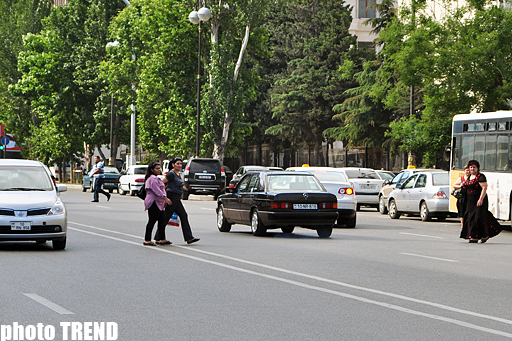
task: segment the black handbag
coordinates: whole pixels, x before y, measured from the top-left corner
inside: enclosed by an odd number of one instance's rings
[[[138,190],[137,195],[140,199],[144,200],[146,196],[146,193],[145,184]]]
[[[458,199],[462,198],[463,194],[461,190],[462,189],[454,189],[451,193],[451,195]]]

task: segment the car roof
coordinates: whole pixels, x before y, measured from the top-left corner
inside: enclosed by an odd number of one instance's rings
[[[293,169],[295,171],[303,171],[307,172],[317,170],[328,171],[341,172],[339,171],[343,172],[343,169],[341,168],[327,167],[290,167],[286,169],[289,170]]]
[[[33,160],[19,159],[0,159],[0,166],[44,166],[41,162]]]

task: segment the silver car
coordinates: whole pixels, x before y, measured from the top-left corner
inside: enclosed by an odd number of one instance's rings
[[[59,193],[67,190],[66,184],[56,186],[52,180],[50,170],[41,163],[37,161],[13,159],[0,159],[0,241],[35,241],[42,244],[51,239],[54,249],[61,250],[66,247],[67,223],[67,212],[64,204],[60,198]]]
[[[429,221],[434,216],[440,221],[444,221],[447,217],[449,213],[449,195],[450,183],[449,172],[445,171],[439,171],[437,172],[420,172],[411,176],[402,184],[398,183],[395,188],[390,194],[387,201],[389,216],[393,219],[398,219],[402,213],[413,214],[419,214],[423,221]]]
[[[375,207],[378,211],[378,194],[384,182],[378,175],[375,170],[367,168],[360,168],[351,167],[347,168],[338,168],[339,170],[343,170],[352,184],[357,198],[357,210],[359,210],[361,206],[366,206]]]

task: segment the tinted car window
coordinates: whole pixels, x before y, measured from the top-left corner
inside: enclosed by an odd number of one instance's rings
[[[345,170],[345,172],[349,179],[358,179],[356,178],[365,179],[380,179],[375,171],[371,170],[356,169],[354,170]]]
[[[433,178],[433,185],[436,186],[442,186],[449,185],[449,174],[447,173],[438,173],[436,174],[432,174]]]
[[[146,172],[146,168],[134,168],[134,174],[145,174]]]
[[[245,176],[247,177],[243,178],[239,185],[238,190],[239,192],[243,192],[247,191],[249,182],[251,178],[251,176]]]
[[[388,180],[393,179],[393,176],[391,174],[384,172],[379,172],[380,175],[383,180]]]
[[[425,174],[420,174],[418,177],[418,179],[415,185],[415,188],[421,188],[426,187],[427,181],[427,175]]]
[[[28,167],[18,166],[14,167],[10,166],[2,166],[0,169],[0,190],[4,191],[15,190],[28,190],[49,191],[53,190],[53,183],[43,167]]]
[[[104,173],[107,174],[107,173],[110,174],[120,174],[117,168],[113,167],[104,167]]]
[[[399,182],[402,183],[406,181],[409,176],[410,172],[409,174],[409,171],[405,171],[402,175],[402,176]]]
[[[260,175],[256,174],[252,176],[250,182],[249,181],[248,191],[251,192],[257,192],[258,190],[259,180],[259,176]]]
[[[190,165],[190,172],[194,172],[194,173],[198,172],[202,172],[205,170],[208,172],[220,172],[220,163],[217,161],[192,161]]]
[[[311,174],[314,174],[320,181],[331,182],[348,182],[346,175],[340,172],[318,171],[315,171]]]
[[[281,191],[305,191],[303,190],[312,191],[323,191],[323,188],[315,177],[311,175],[295,175],[292,174],[288,175],[268,175],[268,185],[270,191],[274,190]]]

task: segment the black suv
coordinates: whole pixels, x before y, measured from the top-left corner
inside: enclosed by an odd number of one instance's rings
[[[224,191],[226,183],[226,176],[223,167],[218,159],[202,158],[193,158],[189,159],[185,169],[181,174],[184,184],[182,199],[187,201],[190,194],[204,194],[202,195],[213,194],[215,200]]]

